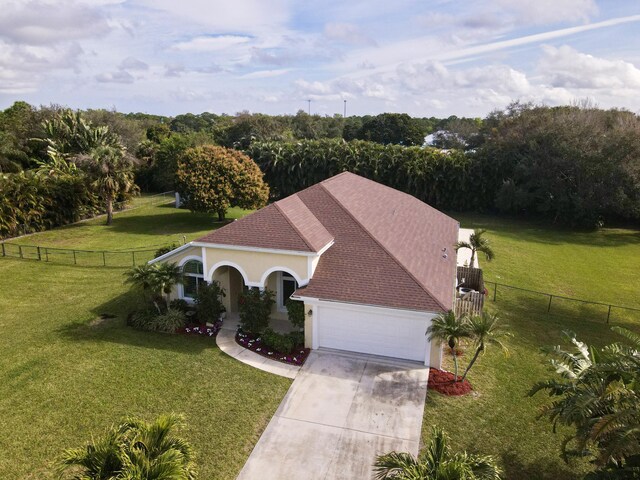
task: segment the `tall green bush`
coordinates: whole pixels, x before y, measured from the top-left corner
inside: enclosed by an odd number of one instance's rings
[[[274,295],[272,291],[268,290],[259,290],[254,288],[250,288],[240,296],[239,303],[239,313],[241,326],[244,331],[256,334],[260,334],[266,330],[269,325],[271,310],[274,303]]]
[[[204,282],[200,283],[195,298],[197,317],[200,323],[214,323],[219,320],[221,314],[226,311],[221,299],[226,296],[225,290],[221,287],[220,283],[214,280],[210,283]]]
[[[290,299],[288,299],[285,303],[288,315],[288,318],[292,325],[299,330],[303,330],[304,328],[305,318],[304,303],[301,301]]]
[[[80,176],[47,177],[37,175],[31,171],[17,174],[10,174],[0,175],[0,237],[4,238],[26,233],[40,231],[74,222],[86,217],[94,215],[102,211],[99,197],[93,192],[84,178]]]

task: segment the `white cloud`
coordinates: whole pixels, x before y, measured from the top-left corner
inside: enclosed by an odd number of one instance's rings
[[[172,46],[172,50],[194,52],[211,52],[224,50],[236,46],[248,43],[251,39],[251,37],[235,35],[221,35],[219,36],[202,36],[194,38],[188,41],[176,43]]]
[[[37,0],[32,1],[3,3],[0,13],[0,36],[11,42],[32,45],[47,45],[86,38],[93,38],[107,33],[110,29],[109,25],[105,16],[99,9],[69,1],[63,1],[56,3],[49,3]]]
[[[129,84],[134,82],[134,78],[132,75],[125,71],[120,70],[120,71],[104,73],[96,75],[96,80],[101,83],[118,83]]]
[[[119,68],[123,70],[137,70],[141,71],[149,69],[149,65],[142,61],[130,56],[126,58],[120,63]]]
[[[361,28],[355,25],[348,23],[328,23],[325,27],[324,34],[330,39],[353,45],[374,45],[377,43],[372,38],[365,34]]]
[[[133,4],[139,4],[164,13],[172,18],[203,26],[217,33],[237,34],[239,33],[256,34],[260,32],[272,32],[281,29],[290,18],[292,9],[290,0],[235,0],[231,3],[226,0],[193,0],[178,2],[174,0],[133,0]]]
[[[637,95],[640,88],[640,69],[631,63],[620,60],[611,60],[597,57],[579,52],[566,45],[561,47],[543,46],[544,53],[538,64],[538,69],[545,80],[554,87],[585,89],[635,89]]]
[[[565,22],[577,23],[580,22],[588,22],[590,18],[598,13],[598,8],[594,0],[497,0],[497,5],[506,12],[513,14],[518,22],[525,25],[538,24],[549,24]]]
[[[261,70],[242,75],[240,78],[245,79],[249,79],[270,78],[280,76],[289,73],[292,69],[277,69],[273,70]]]

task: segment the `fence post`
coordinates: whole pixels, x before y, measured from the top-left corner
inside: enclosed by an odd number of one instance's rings
[[[6,255],[5,249],[5,245],[3,241],[2,244],[2,256],[5,257]]]
[[[135,251],[132,251],[132,263],[134,267],[135,265]]]
[[[549,300],[547,312],[548,313],[550,312],[552,300],[553,299],[553,295],[549,295]]]
[[[37,252],[38,260],[40,261],[42,260],[41,255],[41,250],[40,246],[37,246]]]
[[[494,282],[494,287],[495,285],[494,290],[493,300],[495,303],[496,299],[498,286],[497,282]]]
[[[74,251],[73,249],[73,253],[74,265],[76,265],[77,264],[76,253],[75,249]]]
[[[106,258],[105,251],[102,251],[103,262],[103,266],[107,267],[106,266]]]
[[[22,260],[23,258],[22,246],[20,245],[18,246],[19,252],[19,256]]]
[[[609,305],[608,307],[607,322],[605,323],[609,324],[610,320],[611,311],[612,307],[612,305]]]

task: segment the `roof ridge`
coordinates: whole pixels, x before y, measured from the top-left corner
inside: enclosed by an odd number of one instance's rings
[[[351,212],[343,206],[343,204],[328,190],[321,181],[318,185],[331,197],[346,214],[354,220],[368,236],[388,254],[390,258],[408,274],[424,292],[428,294],[444,311],[448,310],[437,297],[432,294],[404,265],[400,262],[398,258],[385,247]]]
[[[310,244],[305,236],[293,222],[289,218],[286,214],[278,204],[278,202],[274,202],[273,204],[280,213],[285,219],[290,226],[294,229],[299,236],[311,251],[316,252],[316,249]],[[309,210],[308,208],[297,195],[297,192],[286,199],[294,196],[298,198],[303,205]],[[322,225],[320,221],[314,216],[315,219]],[[314,213],[310,212],[312,215]]]

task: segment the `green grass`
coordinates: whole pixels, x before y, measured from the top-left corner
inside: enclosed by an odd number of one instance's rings
[[[432,424],[444,427],[457,448],[496,456],[504,468],[508,479],[579,479],[590,469],[587,462],[564,463],[559,456],[560,446],[567,431],[553,432],[548,419],[537,419],[541,406],[549,400],[543,393],[529,399],[527,393],[534,383],[553,374],[540,347],[562,343],[562,331],[575,331],[581,340],[594,345],[602,345],[622,339],[609,329],[597,307],[560,306],[556,311],[559,315],[546,315],[546,299],[503,291],[496,303],[488,301],[488,307],[499,313],[514,335],[509,341],[510,353],[509,358],[497,351],[490,351],[481,358],[468,377],[476,390],[468,396],[455,398],[429,392],[424,416],[423,441],[428,441]],[[453,215],[462,220],[462,228],[488,228],[487,236],[496,250],[496,259],[490,263],[480,259],[486,276],[507,284],[628,305],[638,305],[635,281],[640,259],[640,231],[612,229],[588,233],[578,233],[546,228],[535,223],[501,218]],[[618,315],[615,322],[640,332],[640,318]],[[466,366],[469,356],[467,352],[460,364]],[[444,367],[452,371],[449,357]]]
[[[195,213],[182,209],[177,209],[168,203],[164,205],[148,206],[124,211],[115,214],[112,226],[105,226],[105,218],[101,217],[52,230],[22,237],[8,242],[26,245],[93,250],[122,250],[156,248],[174,243],[182,244],[184,240],[191,241],[219,226],[215,216],[209,214]],[[247,211],[231,207],[227,213],[227,220],[239,218],[245,215]]]
[[[0,278],[5,279],[0,294],[0,437],[0,478],[25,479],[54,479],[53,468],[63,449],[81,445],[126,415],[139,415],[149,420],[159,413],[173,411],[184,415],[187,423],[185,435],[195,446],[201,479],[234,479],[289,386],[290,380],[254,369],[223,354],[212,339],[139,332],[124,326],[124,317],[136,299],[123,284],[123,269],[77,267],[6,258],[0,260]],[[41,234],[44,243],[90,246],[97,248],[122,248],[162,243],[180,233],[192,238],[212,228],[207,218],[162,206],[131,211],[117,216],[111,228],[93,222]],[[117,317],[100,322],[98,318],[103,312]]]
[[[483,215],[451,214],[460,221],[463,228],[485,228],[496,253],[496,258],[488,263],[481,254],[479,259],[486,279],[506,284],[577,298],[640,308],[638,273],[640,269],[640,231],[620,228],[607,228],[592,232],[576,232],[555,228],[536,222]]]
[[[196,447],[201,478],[234,478],[291,382],[256,370],[223,355],[210,340],[139,332],[124,327],[124,317],[134,299],[122,282],[122,269],[77,267],[1,258],[0,275],[6,280],[0,293],[0,418],[0,478],[52,478],[51,469],[63,448],[79,445],[125,415],[136,414],[149,419],[160,412],[174,411],[185,414],[187,422],[186,435]],[[498,352],[488,352],[469,375],[476,392],[463,398],[447,398],[430,391],[425,409],[423,439],[427,441],[432,424],[441,424],[452,438],[453,446],[496,456],[506,470],[508,479],[578,479],[589,468],[585,462],[565,466],[558,454],[564,431],[553,435],[549,421],[535,419],[545,397],[528,398],[526,394],[533,383],[551,374],[539,347],[560,342],[562,330],[573,330],[585,341],[599,345],[618,340],[595,308],[559,308],[555,312],[563,315],[545,315],[545,300],[501,291],[496,304],[489,302],[489,308],[498,309],[516,337],[510,340],[511,354],[507,359]],[[640,266],[640,232],[613,228],[587,234],[552,229],[530,222],[485,216],[455,215],[466,228],[485,227],[498,255],[493,263],[481,262],[487,278],[518,286],[625,305],[640,305],[636,293],[635,274]],[[129,211],[116,215],[113,226],[107,228],[100,219],[20,239],[23,244],[94,249],[121,249],[153,247],[196,238],[215,226],[210,216],[197,215],[165,205]],[[615,317],[617,322],[638,330],[640,319]],[[113,313],[118,317],[101,323],[95,321],[101,313]],[[232,211],[229,216],[241,216],[242,211]]]

